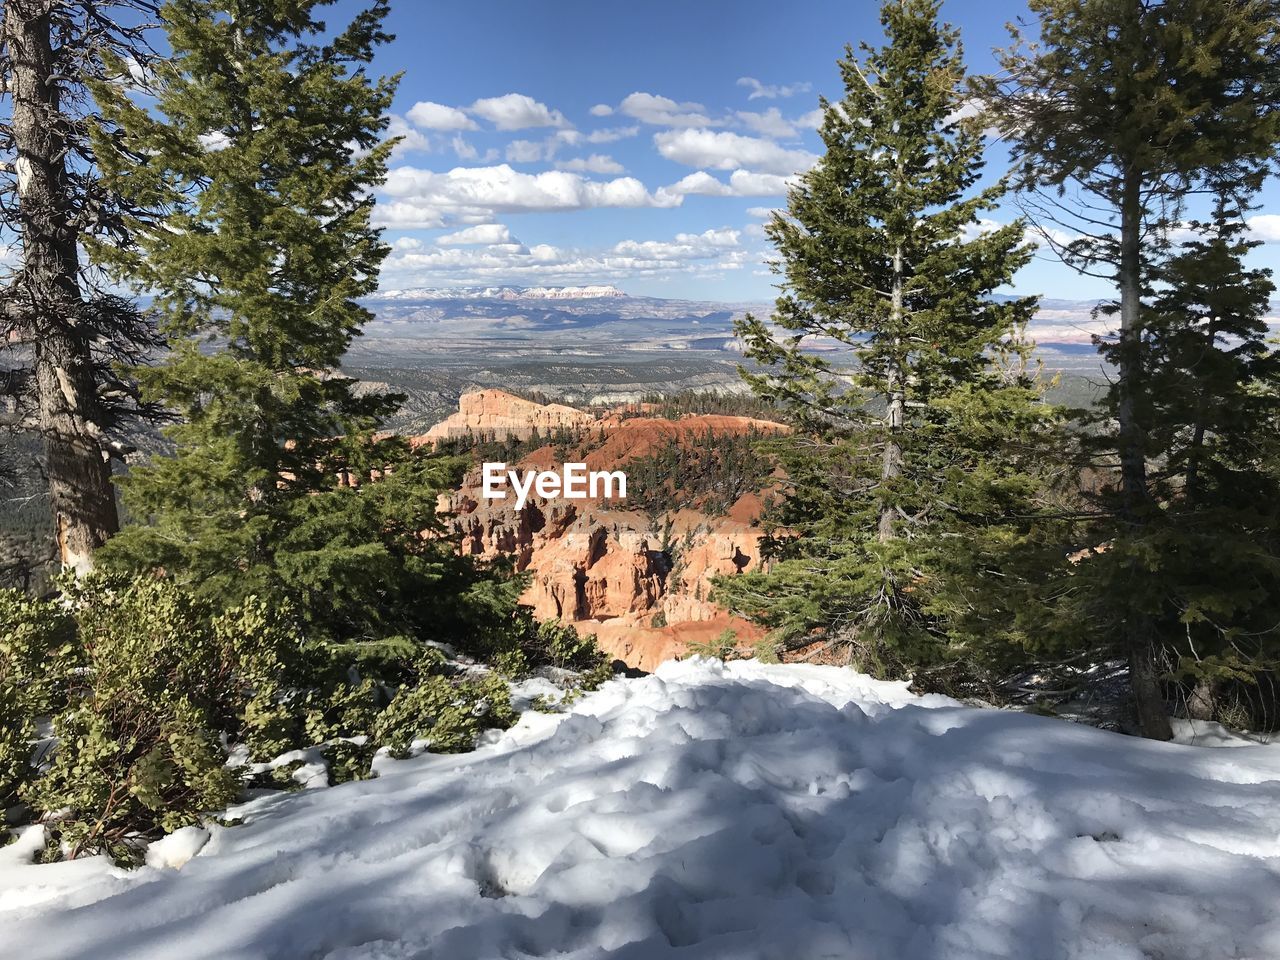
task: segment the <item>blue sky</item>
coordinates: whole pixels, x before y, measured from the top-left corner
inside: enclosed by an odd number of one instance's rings
[[[397,39],[378,54],[377,70],[404,73],[393,110],[393,130],[406,136],[379,197],[379,219],[395,249],[384,270],[384,289],[420,286],[613,284],[632,294],[741,301],[771,298],[777,281],[763,266],[771,251],[759,228],[766,211],[784,204],[785,179],[813,162],[822,145],[814,130],[818,95],[841,96],[836,62],[846,42],[881,43],[877,3],[864,1],[654,0],[641,4],[577,0],[457,2],[399,0],[388,24]],[[971,71],[992,69],[992,47],[1008,43],[1003,23],[1023,11],[1020,4],[948,0],[943,17],[960,27]],[[1077,276],[1044,251],[1017,277],[1017,291],[1072,298],[1107,296],[1106,284]],[[1280,217],[1271,216],[1280,192],[1272,183],[1264,195],[1256,235],[1273,240],[1256,255],[1257,262],[1275,267],[1280,249]],[[997,144],[989,154],[989,170],[998,174],[1008,158]],[[356,6],[343,0],[329,18],[335,23]],[[992,216],[1002,223],[1016,215],[1011,205]]]

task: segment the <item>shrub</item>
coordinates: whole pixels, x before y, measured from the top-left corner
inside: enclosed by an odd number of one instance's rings
[[[372,761],[378,746],[367,739],[363,742],[350,739],[339,739],[326,744],[321,752],[327,763],[329,784],[333,786],[356,780],[372,779],[375,775],[371,770]]]
[[[269,688],[299,641],[288,622],[288,613],[252,596],[235,608],[215,616],[206,604],[166,580],[94,577],[68,587],[68,598],[75,615],[85,669],[64,710],[54,716],[54,731],[59,741],[49,773],[29,785],[23,796],[36,808],[51,812],[51,833],[73,857],[88,852],[106,852],[122,863],[138,860],[141,841],[198,821],[201,814],[228,805],[239,791],[234,771],[226,767],[219,734],[238,728],[257,688]]]
[[[476,676],[450,676],[443,673],[440,661],[428,658],[424,663],[422,672],[415,685],[402,687],[374,723],[374,740],[390,747],[394,755],[405,756],[413,740],[427,740],[433,752],[448,753],[465,751],[474,747],[484,729],[509,727],[516,719],[506,681],[495,672]]]
[[[704,643],[695,642],[689,643],[687,649],[689,655],[709,657],[727,661],[736,657],[738,638],[735,630],[727,629],[712,640]]]
[[[66,695],[65,682],[75,662],[74,625],[68,613],[55,603],[30,599],[17,590],[0,590],[0,814],[18,800],[18,792],[32,777],[35,772],[31,762],[36,719],[54,712]]]
[[[547,621],[538,625],[536,637],[538,652],[551,664],[560,668],[581,671],[593,670],[605,662],[605,656],[599,649],[594,635],[581,636],[574,627],[555,621]]]

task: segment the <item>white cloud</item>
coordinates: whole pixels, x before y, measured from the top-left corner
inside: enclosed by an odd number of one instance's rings
[[[769,140],[745,136],[729,132],[691,129],[656,133],[653,139],[660,153],[668,159],[689,166],[725,170],[744,168],[775,174],[791,174],[808,169],[816,162],[817,157],[805,151],[786,149]]]
[[[648,260],[701,259],[717,255],[723,250],[735,248],[739,245],[739,232],[731,229],[709,229],[700,234],[680,233],[671,241],[622,241],[612,248],[612,253]]]
[[[446,131],[469,130],[477,129],[477,125],[460,109],[428,101],[419,101],[407,113],[408,120],[418,127],[424,129]]]
[[[752,91],[748,97],[748,101],[760,98],[769,99],[787,98],[800,93],[810,92],[812,85],[807,82],[801,82],[785,85],[767,85],[752,77],[742,77],[737,80],[737,86],[752,88]]]
[[[468,112],[490,121],[500,130],[515,130],[539,127],[565,127],[570,126],[563,114],[526,95],[510,93],[499,97],[478,99],[468,108]]]
[[[426,136],[411,126],[404,117],[397,114],[389,114],[386,135],[387,139],[400,138],[400,141],[393,150],[393,156],[397,157],[410,152],[424,152],[431,149],[430,141]]]
[[[208,133],[198,135],[197,139],[202,148],[207,152],[212,153],[219,152],[227,148],[231,143],[230,137],[222,131],[213,131]]]
[[[381,192],[391,200],[379,203],[375,213],[380,223],[401,228],[439,226],[455,223],[471,224],[489,222],[495,213],[538,211],[564,211],[602,207],[666,207],[680,205],[682,197],[661,191],[652,195],[639,180],[628,176],[605,181],[590,180],[569,171],[547,171],[535,174],[521,173],[504,164],[485,167],[462,167],[441,173],[405,165],[391,170]]]
[[[394,251],[414,251],[422,249],[424,246],[423,241],[414,237],[398,237],[391,245]]]
[[[505,245],[509,244],[519,247],[519,243],[513,239],[506,225],[495,223],[488,223],[474,226],[440,237],[435,242],[439,246],[488,245]]]
[[[825,112],[820,106],[796,119],[795,124],[798,128],[806,130],[816,130],[821,127],[824,117]]]
[[[730,175],[730,186],[736,196],[748,197],[753,196],[785,196],[792,185],[796,182],[797,176],[786,177],[770,174],[757,173],[744,170],[737,170]]]
[[[1080,238],[1080,234],[1074,234],[1052,226],[1037,226],[1028,224],[1023,233],[1022,242],[1034,245],[1041,248],[1048,246],[1064,247]],[[965,242],[969,242],[1008,226],[1008,224],[990,218],[982,217],[975,222],[965,224],[961,227],[960,239]]]
[[[604,250],[582,251],[538,243],[527,248],[515,242],[484,245],[444,244],[444,239],[434,248],[397,249],[388,259],[383,272],[388,286],[418,286],[426,275],[434,286],[442,282],[488,284],[615,282],[640,277],[707,275],[754,265],[756,255],[741,248],[739,231],[720,227],[699,233],[682,233],[669,240],[623,240]],[[459,235],[473,235],[471,231],[461,231]],[[488,229],[501,226],[487,223]]]
[[[756,173],[745,170],[735,170],[726,184],[705,171],[698,171],[683,178],[675,184],[660,189],[659,193],[675,196],[695,195],[729,197],[783,196],[786,194],[793,179],[773,174]]]
[[[630,127],[607,128],[593,131],[585,136],[586,141],[593,144],[608,143],[636,136],[639,131],[639,126],[628,126]]]
[[[517,163],[535,163],[541,161],[546,153],[544,145],[540,142],[525,140],[517,140],[510,143],[506,148],[505,157],[508,162]]]
[[[777,107],[770,107],[764,113],[744,111],[739,111],[734,114],[740,122],[755,132],[769,137],[784,138],[790,138],[796,136],[796,125],[784,118]]]
[[[1252,239],[1270,243],[1280,243],[1280,214],[1259,214],[1247,219],[1247,224]]]
[[[750,216],[762,219],[771,219],[776,212],[778,212],[777,208],[767,207],[759,206],[761,207],[752,207],[747,209],[746,213]]]
[[[701,104],[690,102],[680,103],[665,97],[642,92],[634,92],[626,97],[618,108],[621,113],[647,124],[674,127],[701,127],[717,125],[716,121],[711,120],[706,114],[705,108]]]
[[[609,105],[601,103],[595,105],[590,108],[589,112],[592,116],[601,117],[609,116],[614,112],[613,108]]]
[[[593,154],[585,158],[576,158],[556,164],[558,169],[564,170],[602,174],[616,174],[625,172],[625,168],[610,156],[601,154]]]
[[[450,142],[451,149],[459,159],[466,160],[473,160],[478,158],[478,152],[476,148],[459,135],[455,135]]]

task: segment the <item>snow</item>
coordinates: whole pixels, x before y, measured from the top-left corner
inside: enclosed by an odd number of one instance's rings
[[[236,826],[210,825],[202,848],[196,834],[164,841],[157,863],[126,872],[97,859],[38,866],[23,862],[39,846],[25,835],[0,853],[0,939],[6,956],[37,958],[529,958],[810,958],[1188,960],[1280,957],[1280,748],[1245,744],[1231,749],[1147,742],[1027,713],[970,708],[837,668],[696,660],[665,664],[651,677],[613,681],[559,715],[532,712],[471,754],[376,760],[378,779],[259,798],[228,811]]]
[[[192,825],[181,828],[149,845],[146,851],[145,861],[148,866],[158,869],[170,868],[177,869],[181,867],[199,852],[209,839],[209,831],[199,826]]]

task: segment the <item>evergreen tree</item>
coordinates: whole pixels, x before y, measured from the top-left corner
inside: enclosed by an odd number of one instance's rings
[[[978,190],[984,139],[977,125],[959,120],[964,72],[957,32],[939,23],[935,0],[885,3],[881,16],[889,44],[858,59],[849,47],[840,63],[846,96],[836,104],[822,100],[825,155],[791,192],[787,213],[776,215],[766,229],[780,252],[784,285],[772,322],[789,336],[782,338],[753,316],[739,328],[760,371],[745,375],[758,395],[787,409],[800,431],[778,446],[789,488],[771,572],[722,581],[719,597],[795,642],[848,643],[860,665],[882,672],[897,672],[960,655],[948,624],[959,612],[939,582],[950,533],[989,527],[1022,512],[1036,485],[1025,455],[1043,433],[1051,413],[1040,401],[1021,332],[1035,307],[1033,298],[996,299],[991,294],[1030,259],[1020,221],[983,233],[978,219],[1004,193],[1002,184]],[[808,350],[808,338],[825,338],[842,348],[839,354]]]
[[[1155,507],[1141,524],[1116,528],[1116,491],[1103,494],[1101,515],[1081,528],[1087,539],[1107,546],[1081,560],[1070,574],[1073,589],[1064,592],[1066,620],[1091,637],[1123,636],[1126,618],[1139,611],[1150,619],[1159,662],[1168,677],[1184,681],[1188,710],[1204,719],[1213,715],[1217,690],[1226,680],[1250,684],[1280,664],[1280,475],[1274,456],[1277,416],[1280,412],[1280,356],[1268,348],[1265,318],[1274,289],[1268,270],[1246,268],[1243,257],[1259,242],[1242,239],[1247,227],[1237,203],[1219,195],[1210,221],[1190,223],[1193,236],[1156,268],[1138,354],[1141,390],[1136,392],[1135,413],[1148,428],[1144,431],[1147,491]],[[1107,407],[1113,413],[1117,401],[1113,391]],[[1114,594],[1123,583],[1123,602]]]
[[[1119,630],[1117,648],[1127,658],[1141,726],[1146,735],[1166,739],[1172,735],[1159,689],[1160,649],[1166,644],[1157,610],[1129,602],[1136,583],[1158,592],[1161,566],[1123,548],[1126,537],[1144,538],[1144,528],[1164,509],[1157,479],[1149,475],[1149,458],[1169,452],[1152,446],[1159,404],[1147,375],[1157,358],[1147,355],[1153,318],[1149,294],[1168,249],[1164,239],[1183,219],[1186,198],[1209,182],[1231,182],[1246,194],[1257,187],[1274,152],[1280,118],[1280,4],[1272,0],[1030,0],[1040,30],[1036,47],[1004,52],[1002,80],[984,84],[996,118],[1016,145],[1026,202],[1046,235],[1069,265],[1114,282],[1118,298],[1106,311],[1118,318],[1119,340],[1106,348],[1119,373],[1111,389],[1104,466],[1119,476],[1103,508],[1116,519],[1105,536],[1115,547],[1110,556],[1116,579],[1095,589],[1118,606],[1108,620]],[[1073,237],[1067,243],[1052,240],[1064,230]]]
[[[93,552],[119,527],[111,461],[123,457],[136,419],[157,413],[139,400],[135,382],[120,375],[117,363],[136,363],[159,345],[154,329],[132,302],[112,292],[92,263],[82,256],[81,245],[97,236],[128,244],[128,220],[139,212],[122,208],[122,199],[99,178],[89,133],[94,109],[86,88],[93,82],[133,83],[136,72],[145,73],[152,58],[148,21],[155,7],[151,0],[9,0],[0,7],[0,243],[18,249],[21,262],[0,281],[0,429],[23,435],[5,442],[24,475],[36,475],[26,458],[27,437],[40,441],[39,472],[46,479],[54,557],[61,566],[84,574],[93,566]],[[127,57],[133,72],[119,67]]]
[[[382,140],[395,79],[374,80],[365,73],[376,45],[388,39],[381,26],[388,7],[380,1],[326,41],[319,0],[173,0],[160,10],[173,55],[155,68],[155,102],[145,104],[102,84],[95,91],[117,134],[98,137],[103,165],[112,183],[164,217],[133,223],[138,250],[102,250],[134,284],[153,291],[173,346],[164,363],[138,372],[148,396],[178,411],[182,421],[167,431],[174,451],[134,470],[124,483],[125,502],[137,520],[104,550],[105,563],[129,570],[162,569],[199,593],[230,603],[250,593],[293,599],[315,634],[352,639],[376,638],[425,624],[446,630],[445,595],[465,592],[466,582],[435,588],[466,574],[446,540],[422,534],[435,529],[436,494],[450,484],[459,465],[431,461],[374,432],[399,398],[363,392],[337,369],[348,346],[370,315],[356,300],[373,292],[386,248],[371,222],[372,188],[382,180],[392,144]]]

